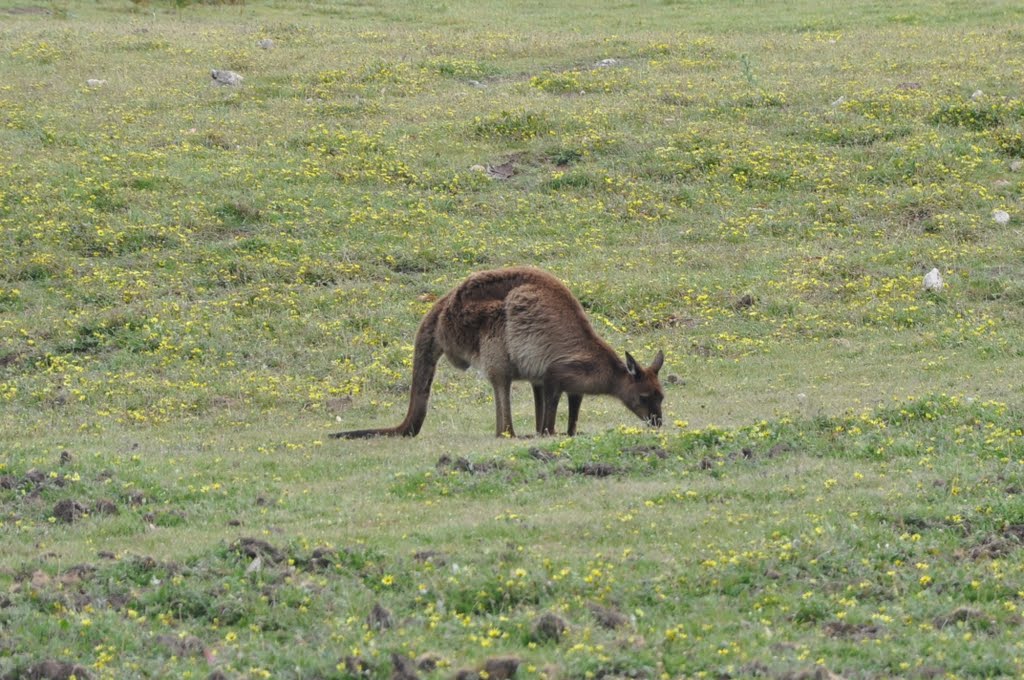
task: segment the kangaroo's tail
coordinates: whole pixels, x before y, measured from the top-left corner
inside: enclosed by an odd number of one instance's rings
[[[436,340],[436,330],[442,306],[440,301],[430,310],[417,331],[414,349],[413,372],[408,411],[403,421],[395,427],[346,431],[329,434],[329,438],[355,439],[382,436],[398,437],[399,436],[412,437],[418,434],[425,419],[430,392],[437,364],[443,353]]]

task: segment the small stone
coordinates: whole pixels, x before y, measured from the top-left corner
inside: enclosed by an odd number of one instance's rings
[[[1004,226],[1010,222],[1010,214],[1003,210],[995,210],[992,214],[994,220],[999,226]]]
[[[263,38],[258,41],[257,45],[262,49],[268,50],[273,49],[275,45],[273,40],[269,38]]]
[[[1014,172],[1018,172],[1024,169],[1024,160],[1020,159],[1014,159],[1010,164],[1010,169]]]
[[[247,567],[244,574],[248,575],[262,571],[263,564],[262,557],[258,554]]]
[[[99,79],[91,78],[86,80],[87,86],[91,88],[97,88],[102,87],[107,84],[108,81],[105,79]]]
[[[937,268],[932,268],[925,276],[923,281],[924,289],[933,292],[939,292],[944,288],[944,283],[941,274]]]
[[[244,77],[234,71],[214,69],[211,72],[211,78],[214,84],[221,86],[229,86],[236,87],[241,85]]]

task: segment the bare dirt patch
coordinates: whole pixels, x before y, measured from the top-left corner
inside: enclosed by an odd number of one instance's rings
[[[1004,527],[997,533],[986,534],[972,547],[967,552],[967,556],[974,560],[987,559],[995,559],[1004,557],[1024,545],[1024,524],[1012,524]]]
[[[3,10],[6,14],[15,15],[47,15],[51,14],[51,10],[43,7],[35,6],[20,6],[16,7],[13,7]]]
[[[83,517],[87,511],[86,507],[81,503],[72,499],[65,499],[58,502],[54,507],[52,513],[58,520],[67,523],[72,523]]]
[[[869,640],[878,639],[882,634],[882,627],[872,624],[857,624],[836,620],[828,622],[824,626],[824,631],[830,638],[860,640]]]
[[[21,673],[15,671],[4,676],[4,680],[68,680],[73,677],[77,679],[88,680],[94,676],[82,665],[54,660],[45,660],[34,664]]]
[[[379,603],[375,603],[366,620],[367,625],[370,630],[381,631],[388,630],[394,626],[394,619],[392,613]]]
[[[285,558],[285,554],[267,542],[260,539],[248,537],[240,538],[230,546],[231,550],[250,559],[262,558],[272,563],[279,563]]]
[[[616,629],[625,627],[631,624],[630,618],[613,607],[608,607],[595,603],[591,603],[587,606],[595,619],[603,628],[610,629]]]
[[[568,623],[560,616],[552,612],[546,612],[534,620],[532,627],[533,637],[537,642],[551,642],[558,643],[568,628]]]
[[[983,628],[988,626],[991,622],[989,618],[980,610],[970,607],[959,607],[947,615],[939,615],[933,620],[933,624],[937,629],[941,629],[962,624],[970,628]]]
[[[202,641],[197,637],[193,635],[186,635],[184,638],[177,635],[165,634],[157,637],[157,641],[173,654],[180,657],[194,657],[203,656],[206,651]]]

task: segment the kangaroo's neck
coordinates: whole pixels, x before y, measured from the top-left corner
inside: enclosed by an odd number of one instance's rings
[[[619,397],[624,391],[629,376],[621,361],[613,350],[606,343],[596,338],[594,344],[585,352],[553,369],[557,378],[566,391],[581,394],[607,394]]]
[[[633,381],[621,360],[615,353],[609,350],[607,377],[608,382],[607,387],[607,393],[621,399],[625,397],[626,393]]]

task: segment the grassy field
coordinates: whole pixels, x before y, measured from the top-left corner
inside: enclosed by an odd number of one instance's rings
[[[1024,8],[1018,2],[754,2],[700,0],[445,2],[267,0],[240,6],[64,0],[38,5],[0,0],[0,564],[0,677],[456,678],[1020,677],[1024,672],[1024,258]],[[474,270],[522,263],[546,267],[568,283],[605,339],[645,362],[665,350],[666,427],[652,433],[612,399],[585,399],[577,438],[496,440],[489,385],[442,363],[422,435],[410,441],[333,442],[329,431],[396,424],[404,412],[416,325],[434,300]],[[520,432],[532,421],[531,391],[518,385],[512,399]],[[941,292],[924,291],[921,279],[934,266],[946,280]],[[240,85],[214,85],[212,68],[240,73]]]

